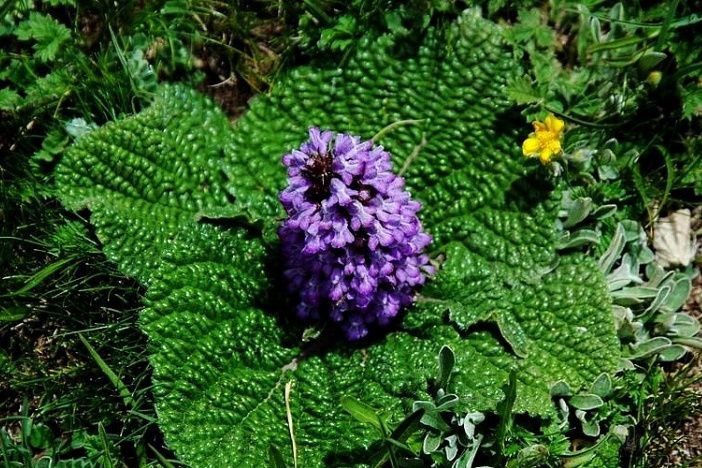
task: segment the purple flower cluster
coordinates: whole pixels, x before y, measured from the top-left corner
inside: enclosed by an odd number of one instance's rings
[[[406,305],[412,302],[414,289],[425,282],[425,274],[434,273],[427,256],[422,253],[432,238],[424,232],[416,215],[421,206],[404,189],[404,180],[393,173],[389,154],[371,141],[361,142],[359,137],[311,128],[309,132],[310,140],[282,158],[288,172],[288,186],[279,196],[288,216],[279,231],[286,263],[285,275],[291,293],[299,294],[298,316],[303,319],[330,318],[341,325],[350,340],[364,338],[371,324],[386,325]]]

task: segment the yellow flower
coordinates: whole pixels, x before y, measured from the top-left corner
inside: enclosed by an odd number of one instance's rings
[[[522,146],[523,154],[528,157],[534,157],[538,156],[543,165],[550,163],[553,157],[562,151],[560,140],[564,127],[564,122],[551,114],[549,114],[543,122],[537,121],[533,123],[534,130],[524,142]]]

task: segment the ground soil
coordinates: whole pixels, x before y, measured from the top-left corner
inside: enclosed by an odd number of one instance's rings
[[[702,412],[696,412],[682,419],[680,427],[676,429],[673,439],[657,442],[668,451],[662,468],[684,467],[689,468],[702,468]],[[693,282],[693,289],[684,310],[702,322],[702,276],[698,271],[698,276]],[[698,209],[693,224],[693,230],[699,233],[702,228],[702,220],[700,216],[702,210]],[[702,352],[698,351],[696,357],[696,371],[698,375],[702,373]],[[702,379],[694,386],[694,390],[702,401]],[[698,239],[698,265],[702,255],[702,239]]]
[[[678,431],[680,436],[679,442],[673,445],[670,455],[672,464],[669,466],[686,466],[699,468],[702,467],[702,412],[685,418],[683,427]],[[702,276],[698,276],[695,281],[692,293],[686,306],[687,312],[694,316],[702,322]],[[698,354],[696,367],[698,373],[702,373],[702,360]],[[698,382],[695,388],[699,396],[702,400],[702,382]]]

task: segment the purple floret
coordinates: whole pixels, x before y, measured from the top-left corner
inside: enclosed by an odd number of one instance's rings
[[[390,156],[381,146],[374,146],[372,141],[361,142],[359,137],[311,128],[309,132],[310,140],[282,158],[288,170],[288,186],[279,196],[288,216],[279,231],[286,263],[284,275],[288,282],[289,291],[299,298],[297,316],[303,319],[330,319],[339,323],[351,341],[367,336],[369,325],[386,325],[407,305],[412,302],[415,289],[424,283],[426,276],[434,271],[423,251],[431,241],[431,237],[423,232],[417,213],[421,207],[404,189],[404,179],[393,174]]]

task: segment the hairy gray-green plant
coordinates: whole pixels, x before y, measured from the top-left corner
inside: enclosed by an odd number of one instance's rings
[[[506,81],[520,70],[500,38],[501,28],[469,11],[452,28],[431,32],[415,53],[398,55],[391,38],[359,42],[357,55],[344,67],[304,67],[293,71],[270,95],[259,97],[233,129],[220,111],[195,92],[178,87],[162,87],[148,110],[86,134],[65,156],[56,169],[58,193],[65,205],[76,210],[87,208],[107,256],[148,288],[140,325],[149,336],[159,419],[169,443],[185,461],[198,466],[254,466],[267,456],[271,445],[304,467],[352,459],[377,436],[373,428],[352,423],[340,404],[342,397],[352,397],[386,411],[391,421],[399,421],[415,400],[425,399],[435,357],[444,344],[455,350],[456,371],[446,392],[459,395],[455,410],[469,412],[493,409],[504,397],[501,387],[516,374],[515,411],[548,418],[556,416],[548,387],[561,379],[577,390],[603,372],[616,370],[620,354],[605,279],[594,261],[581,253],[557,252],[559,193],[536,167],[526,168],[518,153],[517,121],[505,95]],[[276,197],[286,177],[279,161],[282,154],[299,145],[311,125],[378,139],[392,154],[413,195],[424,203],[422,222],[434,237],[435,258],[442,261],[441,269],[396,330],[361,349],[319,342],[311,348],[300,343],[303,329],[289,324],[290,311],[277,288],[278,248],[271,234],[282,214]]]
[[[648,246],[648,239],[641,225],[634,220],[623,220],[615,225],[608,244],[598,260],[598,266],[605,275],[613,302],[613,313],[624,352],[623,368],[634,369],[632,361],[645,360],[654,357],[665,362],[680,360],[691,348],[702,348],[702,340],[699,336],[700,324],[696,318],[680,310],[690,294],[694,270],[679,271],[667,269],[656,263],[654,253]],[[563,191],[562,207],[558,225],[562,232],[558,248],[565,250],[600,244],[604,231],[611,231],[602,221],[612,217],[618,208],[614,204],[596,206],[590,197],[572,197],[573,190]],[[585,178],[586,183],[596,183],[593,178]]]
[[[606,224],[616,212],[616,205],[596,206],[591,198],[582,196],[572,197],[578,189],[574,188],[564,192],[559,226],[562,230],[560,248],[569,249],[596,245],[602,252],[597,264],[605,275],[613,301],[613,312],[623,351],[619,372],[635,372],[640,379],[646,379],[651,367],[646,363],[679,361],[692,349],[702,347],[702,341],[699,337],[700,325],[694,317],[680,310],[690,293],[692,271],[683,272],[665,269],[656,263],[654,253],[648,246],[648,240],[641,225],[634,220],[624,220],[612,226]],[[613,381],[610,375],[602,373],[591,385],[589,391],[574,392],[565,382],[558,382],[550,389],[560,409],[562,419],[561,428],[567,430],[573,413],[583,435],[593,438],[600,437],[603,422],[620,438],[628,432],[626,428],[636,426],[637,409],[622,402],[629,396],[624,389],[615,395],[612,388],[625,382],[625,376],[618,374]],[[590,185],[604,182],[602,178],[598,181],[591,175],[593,155],[589,152],[578,164],[582,169],[575,175],[581,182]],[[597,246],[604,237],[610,237],[608,247]],[[615,141],[605,143],[605,152],[612,152],[608,146],[617,146]],[[605,160],[614,159],[613,155],[605,155]]]
[[[424,430],[421,450],[423,454],[431,456],[439,463],[445,460],[455,467],[469,468],[473,466],[473,462],[482,442],[483,435],[476,431],[476,426],[485,420],[485,415],[479,412],[470,412],[466,413],[454,412],[460,399],[458,395],[446,392],[452,374],[454,370],[455,355],[451,347],[445,346],[439,351],[439,374],[435,384],[437,388],[433,400],[415,401],[412,407],[413,411],[422,411],[420,422]],[[511,383],[514,383],[514,376],[511,376]],[[511,408],[506,412],[510,413]]]
[[[446,393],[451,375],[454,371],[455,355],[450,347],[445,346],[440,349],[438,357],[438,375],[434,383],[431,399],[415,401],[412,405],[412,413],[402,420],[391,433],[387,427],[386,417],[382,411],[376,410],[363,403],[351,398],[342,399],[341,406],[361,423],[369,424],[377,429],[382,441],[379,448],[368,458],[370,466],[379,467],[388,461],[392,467],[409,466],[424,466],[430,459],[440,466],[448,464],[455,467],[466,468],[472,467],[476,455],[483,439],[483,435],[476,431],[476,426],[485,420],[485,415],[479,412],[460,413],[454,412],[460,401],[458,394]],[[512,375],[511,379],[512,385],[516,382]]]
[[[627,220],[618,224],[610,245],[599,261],[600,268],[607,276],[608,283],[614,302],[613,308],[619,336],[624,346],[624,367],[633,368],[632,361],[654,358],[667,362],[680,360],[691,348],[702,348],[702,340],[698,336],[701,326],[694,317],[680,310],[691,292],[691,273],[667,271],[655,263],[653,253],[647,246],[647,238],[641,226],[633,221]]]
[[[607,427],[608,433],[603,437],[609,437],[612,433],[619,439],[620,443],[624,442],[629,433],[629,428],[636,424],[636,420],[624,411],[610,411],[608,407],[599,414],[601,410],[605,405],[605,401],[613,399],[613,384],[612,379],[607,373],[603,373],[595,379],[587,389],[575,393],[566,382],[559,381],[551,387],[551,394],[557,401],[561,415],[560,427],[565,433],[569,428],[569,419],[573,410],[581,433],[587,437],[596,438],[600,437],[602,428],[600,423],[606,422],[611,423],[611,427]],[[612,415],[615,421],[608,421]]]

